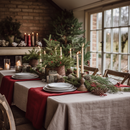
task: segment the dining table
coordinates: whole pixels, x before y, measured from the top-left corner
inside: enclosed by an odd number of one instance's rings
[[[125,92],[111,93],[107,93],[107,96],[100,96],[94,95],[89,92],[85,93],[79,93],[63,95],[52,96],[48,96],[46,105],[45,116],[43,120],[42,121],[43,126],[48,130],[130,130],[130,92]],[[17,106],[17,107],[25,112],[27,111],[28,97],[29,90],[35,88],[39,88],[43,87],[48,83],[41,81],[43,80],[37,80],[33,81],[19,81],[14,83],[13,98],[13,100],[12,104]],[[1,85],[3,77],[9,75],[14,75],[15,74],[15,70],[3,70],[1,71],[0,72],[0,85]],[[38,91],[34,91],[34,98],[35,96],[35,92],[37,96],[37,92]],[[41,93],[44,92],[42,89]],[[33,102],[32,105],[33,107]]]

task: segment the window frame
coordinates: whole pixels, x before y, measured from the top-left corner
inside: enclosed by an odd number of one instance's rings
[[[109,8],[112,12],[111,15],[113,15],[113,9],[118,7],[121,12],[121,8],[119,7],[127,6],[129,7],[128,10],[130,12],[130,5],[130,1],[126,1],[128,2],[123,2],[110,5],[102,6],[95,9],[86,10],[85,13],[85,28],[87,31],[85,35],[89,42],[90,40],[90,35],[91,37],[90,32],[92,31],[91,28],[90,24],[91,14],[102,12],[102,48],[101,55],[102,53],[101,62],[102,69],[101,70],[101,74],[103,74],[105,70],[105,63],[106,57],[105,59],[106,54],[110,54],[111,56],[111,62],[112,60],[113,58],[113,54],[115,54],[119,55],[119,63],[121,63],[121,55],[127,55],[128,57],[128,65],[127,67],[129,71],[130,69],[130,13],[129,13],[128,12],[129,17],[128,22],[129,20],[129,25],[127,26],[122,26],[112,27],[114,26],[108,27],[104,27],[104,14],[105,10],[109,10]],[[104,33],[105,29],[110,29],[112,30],[114,28],[118,28],[120,29],[119,32],[119,52],[113,52],[113,46],[111,46],[111,50],[110,52],[106,52],[105,49],[106,46],[105,45],[104,38],[105,40]],[[121,53],[121,27],[122,28],[124,27],[128,27],[128,52],[127,54],[123,53]],[[121,64],[119,64],[118,69],[118,71],[121,71]],[[90,50],[92,48],[90,47],[88,50],[90,51],[90,53],[94,51]],[[111,70],[113,67],[113,63],[112,61],[111,63]],[[120,14],[119,16],[119,22],[121,21],[120,17],[122,16]],[[111,24],[113,24],[113,19],[111,19]],[[111,43],[112,45],[112,38],[111,36]],[[98,53],[100,53],[96,51],[96,55]],[[96,65],[96,67],[98,63],[97,61]],[[113,35],[111,34],[112,37]],[[113,18],[112,16],[111,18]],[[87,26],[86,24],[87,22]],[[91,45],[91,43],[89,44]],[[98,57],[97,58],[98,60]],[[91,62],[90,63],[91,65]]]

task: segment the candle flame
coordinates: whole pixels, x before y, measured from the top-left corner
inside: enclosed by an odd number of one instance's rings
[[[29,33],[28,35],[30,35]]]
[[[34,32],[31,33],[34,34]]]
[[[38,33],[35,34],[38,35]]]
[[[27,34],[25,33],[24,33],[25,35]]]
[[[79,51],[78,50],[77,55],[82,53]]]

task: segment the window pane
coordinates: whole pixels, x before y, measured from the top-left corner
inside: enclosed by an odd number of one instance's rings
[[[121,28],[121,52],[123,53],[127,53],[128,51],[128,28]]]
[[[118,71],[119,60],[119,56],[117,54],[113,54],[113,70]]]
[[[102,13],[98,13],[98,17],[97,21],[98,25],[97,29],[101,29],[102,27]]]
[[[92,64],[91,67],[96,67],[96,53],[91,53]]]
[[[95,31],[91,31],[91,49],[92,51],[96,51],[96,47],[97,37],[97,32]]]
[[[119,29],[117,28],[118,29],[113,29],[113,52],[118,52],[119,50]]]
[[[115,8],[117,9],[113,9],[113,26],[116,27],[114,26],[119,26],[119,8]]]
[[[121,72],[127,72],[128,71],[127,66],[128,68],[127,64],[128,66],[128,56],[126,55],[121,55]]]
[[[105,27],[110,27],[111,25],[111,10],[106,10],[105,13],[105,18],[104,23]]]
[[[101,44],[102,40],[102,31],[98,31],[97,34],[98,32],[98,51],[101,51],[102,49],[102,42]]]
[[[110,69],[111,65],[111,58],[110,54],[106,54],[106,69]]]
[[[92,14],[91,17],[91,22],[90,20],[91,26],[91,30],[96,30],[97,28],[97,14],[95,13],[96,14]]]
[[[100,52],[98,55],[98,67],[100,75],[101,73],[101,67],[102,69],[101,65],[102,55]]]
[[[122,7],[121,10],[121,25],[123,26],[128,25],[128,6],[124,6],[126,7]]]
[[[106,29],[105,32],[106,40],[105,38],[106,42],[106,52],[110,52],[111,50],[111,30],[110,29]]]

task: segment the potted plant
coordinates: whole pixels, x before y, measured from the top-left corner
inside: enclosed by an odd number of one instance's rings
[[[42,67],[46,67],[46,74],[48,74],[48,72],[50,69],[55,70],[61,75],[65,75],[65,69],[70,68],[70,65],[71,67],[74,63],[74,60],[68,56],[64,56],[63,54],[61,58],[60,53],[59,42],[56,40],[51,39],[51,34],[49,37],[49,40],[45,39],[43,40],[47,43],[45,48],[42,54],[42,58],[44,61],[42,65]],[[45,52],[46,50],[46,54]]]
[[[4,19],[0,21],[0,38],[3,39],[8,40],[11,44],[14,40],[14,37],[19,37],[21,33],[20,33],[19,29],[21,25],[20,22],[18,22],[16,18],[14,21],[12,17],[7,17],[5,18]]]
[[[38,60],[40,57],[40,51],[39,51],[34,48],[31,50],[29,50],[29,54],[25,53],[25,56],[23,58],[23,62],[25,63],[29,63],[32,67],[36,67],[38,64]]]

